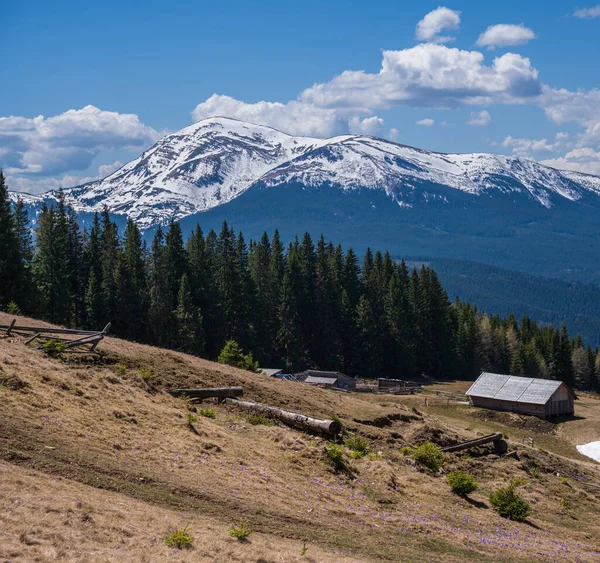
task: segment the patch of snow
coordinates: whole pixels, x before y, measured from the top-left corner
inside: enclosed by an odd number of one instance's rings
[[[577,449],[581,454],[591,458],[600,463],[600,441],[595,441],[597,442],[592,442],[584,445],[580,445],[576,446]]]

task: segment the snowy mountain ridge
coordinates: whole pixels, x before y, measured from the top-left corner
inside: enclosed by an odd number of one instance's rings
[[[600,177],[569,171],[560,171],[523,158],[478,153],[470,154],[443,154],[418,149],[377,138],[357,135],[346,135],[325,139],[292,136],[271,128],[221,117],[206,119],[163,138],[138,157],[103,179],[65,190],[66,199],[78,213],[99,211],[106,205],[114,215],[128,215],[144,229],[217,207],[233,200],[252,187],[259,185],[268,189],[284,184],[298,184],[310,187],[325,186],[344,190],[371,189],[384,191],[393,203],[402,207],[412,207],[416,192],[426,201],[431,197],[443,202],[456,190],[474,196],[502,194],[510,196],[522,195],[547,209],[562,199],[577,201],[590,197],[600,197]],[[56,199],[56,191],[38,195],[11,193],[14,200],[19,194],[30,206],[36,206],[46,199]],[[423,182],[445,187],[444,195],[423,193]]]

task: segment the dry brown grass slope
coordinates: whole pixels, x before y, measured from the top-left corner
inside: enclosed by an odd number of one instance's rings
[[[599,482],[598,470],[591,464],[520,446],[509,456],[449,457],[445,472],[459,467],[475,473],[481,488],[467,501],[451,494],[443,476],[417,469],[400,451],[401,446],[431,437],[442,443],[473,436],[488,428],[477,417],[467,426],[461,418],[422,409],[422,399],[337,393],[267,378],[174,352],[108,338],[101,344],[102,356],[74,355],[56,361],[27,346],[21,338],[1,338],[0,343],[0,561],[249,561],[260,563],[291,561],[511,561],[594,561],[600,557],[598,490],[571,479],[567,484],[555,475],[577,471],[591,481]],[[250,425],[246,413],[228,405],[210,405],[216,412],[215,420],[192,414],[187,403],[163,392],[169,387],[243,385],[246,397],[318,417],[339,416],[349,430],[363,434],[380,457],[347,460],[348,472],[334,472],[323,450],[328,441],[281,426]],[[528,523],[518,524],[501,519],[488,505],[487,493],[516,476],[528,478],[523,492],[534,507]],[[187,525],[196,539],[192,550],[175,553],[161,542],[169,530]],[[247,543],[238,543],[226,534],[230,524],[246,519],[255,532]],[[0,323],[7,323],[10,317],[0,314]],[[308,550],[301,556],[304,541]]]

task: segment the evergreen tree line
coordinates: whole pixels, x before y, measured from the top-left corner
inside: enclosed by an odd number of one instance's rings
[[[450,301],[433,269],[409,270],[404,262],[398,263],[387,253],[367,251],[361,262],[351,248],[346,251],[321,237],[315,244],[308,232],[285,247],[277,232],[248,242],[224,223],[220,232],[204,233],[198,225],[185,242],[178,222],[172,221],[164,231],[159,227],[148,249],[135,222],[129,220],[122,235],[106,210],[95,216],[89,228],[82,231],[61,192],[56,205],[41,209],[34,242],[22,201],[11,207],[3,177],[0,171],[0,309],[27,314],[56,323],[79,328],[100,329],[110,320],[115,334],[123,338],[179,350],[214,360],[231,339],[265,367],[284,367],[289,373],[308,368],[335,370],[366,378],[386,377],[409,379],[425,374],[433,378],[474,378],[483,370],[564,380],[571,386],[586,389],[600,389],[600,352],[585,346],[579,337],[571,340],[565,327],[540,326],[529,318],[489,316],[466,302]]]

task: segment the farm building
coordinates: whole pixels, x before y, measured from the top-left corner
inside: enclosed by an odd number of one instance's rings
[[[560,381],[496,374],[483,372],[466,393],[473,406],[497,410],[507,411],[546,418],[550,416],[570,414],[574,414],[574,401],[576,397],[572,390],[564,383]]]
[[[298,381],[302,381],[308,384],[341,389],[356,389],[356,379],[339,372],[312,370],[304,370],[306,371],[295,374]]]
[[[270,377],[275,377],[283,372],[283,369],[279,368],[259,368],[259,373],[266,375]]]

